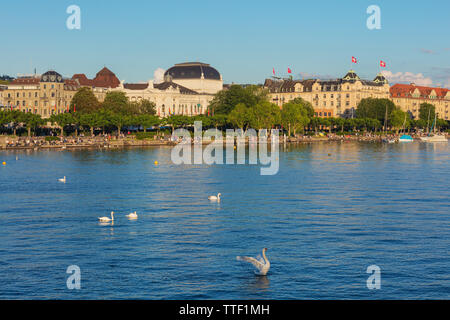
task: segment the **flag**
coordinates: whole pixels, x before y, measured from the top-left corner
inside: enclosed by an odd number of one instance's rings
[[[288,69],[288,73],[292,73],[291,69],[288,67],[287,71]]]
[[[74,103],[74,114],[76,111],[76,105]]]
[[[386,63],[384,61],[380,61],[380,67],[384,67],[385,68],[386,67]]]
[[[208,116],[210,116],[210,109],[208,109]]]
[[[352,56],[352,63],[357,63],[357,59],[356,58]]]
[[[273,74],[275,77],[275,69],[273,67]]]

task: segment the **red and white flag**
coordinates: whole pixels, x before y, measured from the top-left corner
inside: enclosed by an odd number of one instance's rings
[[[357,59],[356,58],[352,56],[352,63],[357,63]]]
[[[386,63],[384,61],[380,61],[380,67],[386,68],[384,67],[386,67]]]
[[[292,72],[292,71],[288,66],[287,70],[290,75]]]
[[[273,67],[273,74],[275,77],[275,69]]]

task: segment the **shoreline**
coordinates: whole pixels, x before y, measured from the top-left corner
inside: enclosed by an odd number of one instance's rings
[[[94,138],[77,138],[63,139],[66,141],[46,141],[40,137],[19,137],[14,138],[8,137],[3,137],[4,142],[0,144],[0,151],[17,150],[38,150],[83,149],[117,149],[131,147],[176,146],[179,142],[167,140],[139,140],[127,138],[112,139]],[[305,136],[296,138],[288,138],[280,137],[280,145],[286,144],[305,143],[330,142],[371,142],[382,143],[387,139],[397,139],[397,136],[376,136],[370,135],[344,136],[330,135],[332,136],[316,137]],[[214,142],[208,141],[203,141],[201,145],[207,145]],[[419,139],[419,136],[414,136],[415,141]],[[244,144],[249,145],[248,140]],[[267,144],[270,144],[270,140],[268,140]]]

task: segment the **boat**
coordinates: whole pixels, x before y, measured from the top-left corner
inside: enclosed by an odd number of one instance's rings
[[[400,137],[398,141],[401,142],[413,142],[413,138],[410,135],[404,134],[401,136]]]
[[[448,140],[444,135],[440,134],[436,134],[435,132],[436,116],[436,112],[435,114],[435,118],[433,122],[432,127],[430,131],[433,131],[433,135],[429,135],[431,134],[429,132],[428,135],[424,137],[420,137],[421,141],[428,142],[448,142]]]
[[[425,142],[448,142],[448,139],[443,135],[436,134],[431,136],[421,137],[420,139]]]

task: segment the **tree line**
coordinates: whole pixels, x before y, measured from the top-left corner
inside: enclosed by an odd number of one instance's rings
[[[361,100],[356,109],[355,118],[323,117],[315,117],[314,106],[301,98],[296,98],[284,104],[281,109],[276,104],[269,102],[267,90],[255,85],[245,86],[231,85],[229,89],[220,91],[216,94],[208,107],[208,114],[194,116],[174,115],[164,118],[156,117],[156,107],[154,103],[144,99],[136,102],[129,100],[125,93],[118,91],[107,92],[103,102],[99,102],[90,88],[84,87],[79,89],[72,99],[68,112],[51,115],[49,119],[42,119],[40,115],[13,110],[0,112],[0,125],[9,124],[15,135],[17,128],[25,127],[29,134],[49,122],[59,126],[61,135],[65,135],[64,129],[70,127],[74,130],[76,136],[79,130],[89,131],[92,136],[97,127],[103,132],[111,132],[115,130],[118,134],[126,127],[137,127],[146,132],[147,128],[166,126],[173,130],[182,127],[189,128],[197,121],[201,121],[204,129],[213,128],[266,129],[277,128],[281,129],[289,136],[307,132],[318,134],[318,130],[325,130],[329,132],[349,132],[364,131],[375,132],[389,129],[395,131],[415,129],[430,127],[435,115],[435,107],[427,103],[421,104],[419,110],[419,119],[414,120],[411,114],[400,109],[389,99],[366,98]],[[449,129],[448,121],[438,119],[435,127]]]

